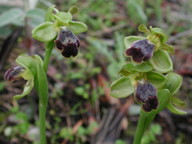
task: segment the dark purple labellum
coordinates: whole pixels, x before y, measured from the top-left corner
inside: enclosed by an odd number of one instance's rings
[[[8,69],[4,75],[4,79],[7,81],[10,81],[11,82],[19,78],[21,76],[19,76],[24,70],[24,68],[20,66],[18,66]]]
[[[132,44],[130,48],[127,49],[125,53],[126,53],[127,56],[131,56],[133,60],[134,61],[140,63],[143,61],[147,61],[148,60],[153,56],[154,48],[154,44],[151,43],[146,39],[142,40],[140,40],[136,41]]]
[[[59,33],[56,40],[55,39],[56,47],[63,52],[62,53],[63,56],[68,58],[72,56],[74,57],[75,56],[78,54],[78,47],[80,46],[80,42],[78,38],[74,35],[76,34],[71,33],[73,32],[68,29],[62,29]]]
[[[158,103],[157,93],[157,89],[151,84],[147,82],[143,82],[145,83],[139,83],[137,86],[135,94],[135,97],[138,102],[143,103],[143,104],[142,108],[146,111],[149,112],[153,109],[156,109],[158,106],[159,101]]]

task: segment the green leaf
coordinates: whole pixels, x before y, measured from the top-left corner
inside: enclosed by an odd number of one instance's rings
[[[136,40],[140,40],[147,39],[145,37],[137,36],[129,36],[124,38],[124,43],[126,48],[130,48],[133,42],[138,41]]]
[[[73,15],[77,13],[78,13],[79,9],[75,6],[73,6],[69,9],[68,13],[69,12]]]
[[[138,29],[140,32],[144,32],[146,35],[150,35],[151,33],[149,29],[143,24],[140,24],[138,28]]]
[[[147,80],[154,85],[155,85],[156,88],[161,88],[165,83],[167,79],[164,75],[158,72],[152,71],[150,72],[148,72],[147,75]]]
[[[81,23],[83,22],[72,21],[68,23],[70,24],[67,26],[74,34],[77,34],[87,31],[88,29],[86,25],[87,24]]]
[[[187,114],[187,112],[176,107],[170,103],[167,105],[167,107],[172,113],[182,115]]]
[[[152,70],[153,68],[149,63],[145,62],[145,63],[138,64],[134,63],[130,63],[123,65],[121,70],[120,71],[121,74],[126,76],[128,74],[134,72],[148,72]]]
[[[35,55],[34,58],[36,62],[37,73],[37,77],[36,78],[37,84],[36,82],[37,86],[36,86],[40,99],[41,103],[46,107],[48,100],[48,86],[47,77],[43,68],[42,59],[37,55]]]
[[[150,60],[150,62],[154,69],[162,73],[166,73],[173,70],[173,64],[171,59],[167,52],[162,50],[159,50],[155,52],[153,56]]]
[[[173,95],[177,93],[182,84],[183,79],[182,78],[181,76],[175,73],[171,72],[166,75],[167,79],[167,81],[164,87],[165,88],[169,89],[170,93]]]
[[[131,82],[131,80],[127,77],[122,77],[112,83],[111,88],[111,95],[114,97],[118,98],[122,98],[126,97],[130,95],[134,92],[134,87]]]
[[[32,80],[28,80],[24,87],[24,89],[22,93],[22,94],[14,96],[13,98],[16,100],[17,100],[29,94],[34,86],[34,79],[30,79]]]
[[[46,23],[43,23],[35,28],[35,29],[32,30],[32,37],[42,42],[47,42],[52,40],[56,38],[57,34],[57,32],[53,24],[54,23],[48,22],[44,22]]]
[[[168,38],[168,37],[162,29],[158,28],[152,28],[152,26],[150,26],[151,34],[160,36],[160,41],[163,43],[167,42]]]
[[[11,9],[7,11],[6,11],[0,15],[0,27],[2,27],[6,25],[11,24],[18,20],[19,19],[24,16],[24,13],[22,9],[16,8],[12,8],[14,9]]]

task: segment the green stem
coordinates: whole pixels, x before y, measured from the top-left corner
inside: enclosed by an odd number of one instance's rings
[[[46,74],[48,67],[50,59],[51,54],[54,46],[54,42],[52,41],[49,42],[45,44],[46,46],[45,55],[43,65],[43,67]]]
[[[39,102],[39,118],[40,132],[40,144],[46,144],[46,113],[47,105],[43,104],[41,99]]]
[[[145,112],[141,110],[139,120],[136,131],[136,134],[135,135],[133,144],[141,144],[141,140],[144,133],[146,129],[147,129],[154,118],[155,117],[155,113],[153,112]]]
[[[145,129],[146,116],[141,112],[140,111],[139,121],[137,126],[136,133],[135,135],[133,144],[141,144],[141,140],[144,133]]]
[[[42,71],[40,71],[38,72],[42,74],[38,74],[41,75],[44,73],[44,76],[38,78],[39,81],[38,86],[39,102],[39,118],[40,134],[40,144],[46,144],[46,112],[48,101],[48,83],[46,74],[48,69],[48,66],[50,59],[51,54],[54,46],[54,42],[52,41],[47,43],[46,44],[46,48],[45,55],[43,63],[43,68],[44,72]]]

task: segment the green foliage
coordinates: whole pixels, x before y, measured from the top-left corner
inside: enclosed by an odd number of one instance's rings
[[[132,84],[130,79],[126,77],[122,77],[118,79],[111,84],[111,95],[114,97],[118,98],[122,98],[126,97],[130,95],[134,92],[134,86]]]
[[[11,24],[18,20],[18,19],[24,15],[24,14],[23,10],[22,10],[18,8],[15,8],[11,9],[7,11],[6,11],[0,15],[0,27],[2,27],[6,25]]]
[[[160,72],[163,73],[167,73],[173,70],[173,64],[170,57],[167,52],[162,50],[157,50],[159,51],[155,52],[153,57],[151,58],[150,62],[152,66],[153,66],[155,70]]]
[[[42,42],[48,42],[53,40],[56,38],[57,34],[63,26],[64,27],[69,28],[73,33],[78,34],[87,31],[87,27],[84,23],[76,21],[72,21],[72,15],[69,9],[69,12],[60,12],[53,6],[48,9],[46,14],[45,17],[45,22],[39,25],[34,29],[33,29],[32,33],[32,37]],[[71,8],[74,9],[75,11],[75,8]],[[73,12],[72,10],[71,12]]]
[[[142,144],[150,144],[158,141],[156,139],[155,136],[157,135],[161,135],[162,131],[161,126],[157,124],[152,124],[149,129],[147,132],[146,130],[146,132],[142,138],[141,143]]]

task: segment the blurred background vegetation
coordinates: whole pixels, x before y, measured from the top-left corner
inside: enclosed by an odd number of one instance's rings
[[[118,77],[118,71],[127,59],[124,55],[125,48],[123,42],[124,36],[135,35],[141,35],[137,29],[138,25],[142,23],[148,26],[160,27],[165,30],[170,37],[169,43],[175,46],[176,54],[172,56],[175,66],[175,71],[183,76],[184,80],[182,88],[178,95],[187,102],[185,107],[190,114],[183,116],[172,115],[167,109],[163,111],[156,117],[154,122],[146,133],[142,140],[142,144],[192,144],[192,140],[191,136],[192,130],[192,52],[192,0],[83,0],[5,0],[1,0],[0,3],[0,101],[0,144],[36,144],[38,138],[38,98],[35,92],[20,100],[15,101],[11,98],[16,94],[21,93],[24,80],[20,80],[13,83],[6,83],[3,79],[3,75],[8,68],[16,65],[14,60],[20,53],[37,54],[43,57],[44,46],[40,43],[31,38],[31,29],[43,22],[45,13],[49,6],[54,5],[60,10],[67,11],[70,7],[74,5],[80,8],[80,12],[75,16],[75,20],[79,20],[87,24],[89,29],[86,33],[78,35],[81,41],[80,52],[76,58],[72,59],[64,59],[62,55],[55,49],[52,56],[48,72],[50,97],[47,116],[47,132],[48,144],[131,144],[135,132],[139,111],[139,106],[134,103],[133,97],[126,98],[121,100],[110,97],[110,84],[114,79]]]

